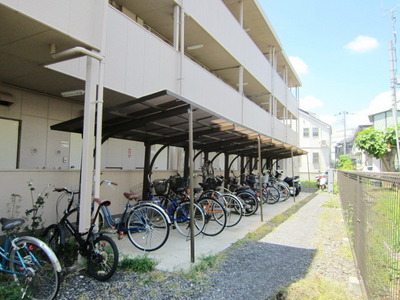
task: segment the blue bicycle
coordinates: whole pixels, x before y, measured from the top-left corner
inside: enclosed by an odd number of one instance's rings
[[[113,217],[108,207],[102,206],[99,216],[99,229],[100,229],[107,224],[109,227],[117,230],[120,240],[124,234],[127,234],[132,244],[139,249],[145,251],[153,251],[162,247],[166,242],[169,236],[169,226],[171,222],[168,215],[158,206],[152,203],[144,202],[136,203],[141,195],[127,192],[123,194],[127,200],[124,211],[123,212],[121,218],[113,218]],[[110,186],[117,185],[115,182],[104,180],[102,182]],[[129,204],[132,200],[135,204]]]
[[[17,237],[13,232],[25,222],[24,219],[15,219],[1,218],[0,222],[2,226],[2,231],[6,232],[4,246],[0,248],[0,254],[1,258],[0,265],[0,272],[11,274],[14,280],[18,285],[21,292],[21,298],[38,299],[54,299],[59,291],[60,283],[61,266],[54,252],[42,241],[34,237],[28,236]]]
[[[186,193],[186,184],[185,179],[179,176],[172,176],[168,179],[162,179],[151,181],[150,174],[148,178],[150,185],[150,190],[148,195],[148,199],[163,209],[168,215],[173,224],[173,228],[178,230],[177,231],[182,235],[189,238],[191,234],[190,225],[190,204],[189,199]],[[194,203],[193,212],[194,219],[193,221],[194,225],[193,234],[196,236],[203,232],[206,225],[206,219],[205,212],[200,205]]]

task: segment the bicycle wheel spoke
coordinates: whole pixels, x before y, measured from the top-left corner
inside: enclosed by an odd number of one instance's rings
[[[149,205],[143,205],[134,208],[127,222],[128,236],[133,245],[142,250],[147,251],[153,251],[158,249],[164,245],[168,238],[169,234],[169,225],[166,218],[159,208]]]
[[[52,251],[39,240],[29,237],[27,239],[21,238],[16,243],[17,247],[10,250],[10,258],[15,261],[18,261],[18,257],[22,258],[26,268],[22,270],[22,265],[17,262],[10,262],[10,270],[15,271],[22,272],[24,275],[14,275],[14,280],[20,284],[25,297],[32,299],[54,299],[58,292],[60,285],[60,271],[56,269],[56,265],[59,263]]]

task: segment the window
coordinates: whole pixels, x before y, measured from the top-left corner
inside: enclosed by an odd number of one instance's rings
[[[319,164],[319,153],[318,152],[314,152],[313,155],[313,163],[317,164],[318,162]]]
[[[12,169],[16,169],[18,166],[18,161],[17,163],[18,158],[19,144],[19,132],[20,122],[16,120],[0,119],[0,138],[2,153],[0,157],[0,170]]]
[[[315,137],[319,137],[319,128],[313,128],[312,131],[312,136]]]
[[[308,138],[309,136],[309,128],[303,128],[303,136],[304,138]]]

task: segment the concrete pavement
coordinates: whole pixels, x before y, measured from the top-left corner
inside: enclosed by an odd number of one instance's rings
[[[196,236],[194,245],[195,263],[198,262],[199,257],[203,256],[214,255],[226,249],[234,243],[242,238],[247,234],[254,231],[263,225],[266,221],[270,220],[275,216],[280,214],[295,204],[307,197],[311,197],[312,194],[303,192],[297,197],[295,202],[292,196],[287,201],[278,203],[271,205],[267,204],[263,205],[263,218],[264,222],[261,222],[260,207],[254,216],[243,217],[240,222],[236,226],[224,229],[224,231],[218,235],[213,237],[202,235]],[[173,272],[171,271],[188,270],[191,266],[191,255],[190,240],[188,240],[171,227],[170,235],[165,245],[161,248],[152,252],[145,252],[141,251],[131,244],[129,239],[126,235],[122,240],[118,240],[117,235],[113,235],[119,249],[121,258],[125,255],[134,257],[138,255],[148,254],[148,257],[155,258],[159,263],[156,269]]]

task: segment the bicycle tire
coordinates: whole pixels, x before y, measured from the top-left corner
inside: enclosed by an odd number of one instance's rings
[[[286,201],[290,196],[290,190],[288,186],[287,185],[280,182],[277,182],[275,185],[275,187],[277,187],[279,191],[281,196],[279,201],[282,202]]]
[[[100,281],[104,281],[110,278],[115,272],[118,266],[119,256],[118,248],[115,243],[110,237],[104,235],[100,235],[89,244],[89,248],[86,256],[87,260],[87,270],[90,275],[94,278]]]
[[[128,236],[132,244],[137,248],[144,251],[154,251],[160,248],[165,244],[169,237],[170,227],[167,219],[160,208],[145,204],[134,207],[131,212],[126,225]]]
[[[178,205],[174,212],[174,225],[178,232],[182,235],[186,237],[190,237],[190,202],[183,202]],[[195,203],[194,204],[194,236],[196,236],[203,232],[205,224],[205,216],[203,211],[201,207]]]
[[[250,216],[255,214],[258,209],[258,205],[259,206],[257,198],[252,193],[244,191],[237,193],[236,195],[242,203],[244,208],[243,216]]]
[[[272,204],[274,204],[278,202],[280,198],[280,194],[279,189],[273,186],[268,186],[263,189],[263,203]],[[266,195],[264,195],[264,192],[266,192]]]
[[[202,198],[197,201],[197,204],[203,209],[205,216],[205,225],[202,231],[203,234],[209,236],[215,236],[221,233],[225,229],[227,221],[227,215],[223,204],[222,204],[217,200],[213,198]]]
[[[236,196],[229,194],[222,194],[219,199],[223,202],[226,211],[227,217],[227,222],[226,226],[228,227],[232,227],[236,225],[241,221],[243,214],[243,207],[242,203]]]
[[[61,224],[52,224],[46,228],[43,234],[43,239],[46,243],[52,250],[57,256],[61,263],[63,267],[70,267],[74,264],[78,257],[79,253],[77,244],[75,239],[73,235],[68,231],[64,230]]]
[[[29,299],[44,300],[55,299],[59,291],[61,279],[61,266],[54,252],[42,241],[36,238],[27,236],[13,239],[16,246],[10,249],[9,256],[11,260],[9,266],[10,270],[14,272],[21,272],[21,269],[24,269],[24,275],[13,274],[14,280],[21,285],[24,285],[23,290],[23,297],[29,297]],[[24,268],[20,263],[19,257],[21,257],[24,261],[26,268]]]

